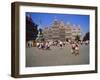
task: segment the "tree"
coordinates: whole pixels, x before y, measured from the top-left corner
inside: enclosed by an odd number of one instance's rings
[[[33,22],[32,18],[26,15],[26,41],[30,41],[31,40],[35,41],[37,37],[38,31],[37,29],[38,25],[34,22]]]
[[[83,41],[89,40],[89,37],[90,33],[88,31],[83,38]]]
[[[80,41],[80,36],[78,34],[75,38],[75,41]]]

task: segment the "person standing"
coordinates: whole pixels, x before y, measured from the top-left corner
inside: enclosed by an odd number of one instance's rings
[[[75,56],[78,55],[79,55],[79,45],[80,44],[76,43],[75,50]]]
[[[62,49],[63,46],[63,42],[61,41],[60,40],[59,44]]]
[[[71,53],[74,54],[75,52],[75,48],[76,46],[74,42],[71,44]]]

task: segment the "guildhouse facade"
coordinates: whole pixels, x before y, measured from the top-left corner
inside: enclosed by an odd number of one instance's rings
[[[67,39],[74,40],[76,36],[80,36],[81,38],[81,32],[80,25],[73,25],[68,22],[67,22],[65,25],[63,21],[59,21],[56,19],[54,19],[54,20],[50,27],[47,27],[43,29],[43,34],[45,39],[48,40],[58,40],[65,41]]]

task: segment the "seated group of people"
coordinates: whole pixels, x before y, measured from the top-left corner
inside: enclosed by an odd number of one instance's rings
[[[37,42],[37,47],[40,49],[50,49],[50,43],[48,42],[40,42],[42,43]]]

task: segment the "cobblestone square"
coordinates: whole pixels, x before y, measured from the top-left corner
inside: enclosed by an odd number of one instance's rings
[[[53,45],[50,50],[45,50],[39,49],[36,47],[26,48],[26,67],[33,67],[48,66],[53,66],[68,65],[78,65],[85,64],[89,64],[89,45],[80,45],[80,54],[76,56],[75,55],[71,53],[71,47],[68,45],[66,46],[62,48],[61,48],[57,46],[54,47]]]

